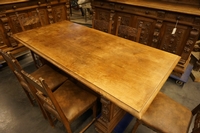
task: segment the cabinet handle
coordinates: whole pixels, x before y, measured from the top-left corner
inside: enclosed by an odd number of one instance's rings
[[[182,18],[179,16],[177,16],[176,19],[179,20]]]
[[[120,6],[120,9],[123,10],[124,8],[124,6]]]
[[[17,7],[18,6],[13,6],[13,9],[16,9]]]
[[[101,2],[100,5],[103,6],[105,4]]]
[[[36,4],[41,5],[41,2],[40,1]]]

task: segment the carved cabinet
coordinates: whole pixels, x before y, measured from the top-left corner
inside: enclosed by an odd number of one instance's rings
[[[27,30],[54,23],[64,20],[69,20],[69,0],[4,0],[0,1],[0,49],[2,49],[6,51],[11,51],[16,57],[26,53],[27,50],[28,49],[21,44],[19,44],[12,38],[12,34],[23,31],[21,24],[20,26],[19,18],[24,21],[23,22],[24,30]],[[3,58],[0,55],[0,63],[4,62]],[[38,13],[40,17],[39,19],[38,17]]]
[[[92,7],[96,14],[95,19],[100,19],[109,20],[109,14],[113,14],[112,34],[115,34],[117,18],[120,16],[123,18],[121,24],[131,26],[136,28],[140,27],[142,30],[139,43],[153,47],[181,56],[181,59],[176,67],[175,66],[174,72],[180,76],[184,71],[189,61],[191,52],[193,49],[195,43],[199,36],[200,20],[200,4],[199,0],[193,0],[189,1],[185,0],[133,0],[92,0]]]

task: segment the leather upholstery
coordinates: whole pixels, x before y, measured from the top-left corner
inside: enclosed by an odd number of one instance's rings
[[[165,133],[187,133],[188,131],[188,130],[192,116],[192,115],[191,111],[187,108],[176,102],[164,94],[160,92],[158,94],[146,112],[141,119],[141,120],[143,123],[151,128],[156,129],[156,131],[162,132]]]
[[[69,122],[73,121],[76,118],[84,112],[91,107],[96,100],[97,98],[93,95],[83,89],[79,88],[79,87],[69,80],[66,80],[59,88],[53,92],[54,96]],[[37,94],[37,95],[43,103],[44,108],[50,112],[52,114],[58,119],[61,120],[61,119],[54,106],[52,102],[49,98],[49,97],[44,96],[42,92],[38,91]]]
[[[32,73],[31,72],[31,76],[32,76],[36,79],[40,79],[38,78],[42,77],[44,78],[46,83],[47,83],[49,88],[54,91],[57,87],[59,87],[66,79],[67,81],[67,77],[66,77],[59,73],[55,71],[50,67],[48,65],[44,65],[38,69]]]
[[[53,93],[55,98],[57,101],[62,110],[67,118],[69,122],[71,122],[82,114],[92,106],[93,106],[93,103],[95,103],[97,98],[93,95],[83,89],[79,88],[78,86],[71,82],[72,81],[67,80],[66,82]]]

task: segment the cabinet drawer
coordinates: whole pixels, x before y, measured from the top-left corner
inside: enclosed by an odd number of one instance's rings
[[[156,10],[147,8],[140,7],[136,7],[128,5],[116,4],[115,7],[116,10],[124,12],[136,14],[144,16],[157,16],[157,14]]]
[[[188,15],[177,13],[167,12],[165,16],[166,20],[174,21],[179,20],[180,24],[182,22],[183,23],[192,24],[194,21],[194,17],[192,15]]]
[[[92,7],[93,6],[104,8],[113,9],[115,8],[115,3],[109,2],[95,1],[93,1],[92,3]]]

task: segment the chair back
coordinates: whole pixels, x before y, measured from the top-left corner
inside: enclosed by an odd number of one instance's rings
[[[58,119],[65,123],[69,123],[63,112],[54,96],[52,91],[45,82],[45,80],[44,79],[40,77],[39,80],[34,78],[34,77],[22,70],[21,72],[23,76],[26,80],[29,85],[29,87],[34,94],[36,94],[36,96],[39,102],[40,106],[44,106],[42,107],[54,114],[57,118]],[[47,111],[46,113],[48,113]]]
[[[41,26],[45,25],[42,23],[42,19],[39,11],[37,7],[36,10],[36,11],[34,15],[25,17],[24,16],[20,16],[17,12],[15,13],[19,22],[20,26],[23,32],[24,31],[27,29],[24,27],[29,27],[35,25],[37,25],[38,28],[38,24]],[[34,28],[32,27],[28,29]]]
[[[11,52],[6,52],[1,49],[0,48],[0,52],[2,56],[8,65],[10,69],[14,72],[14,70],[18,70],[21,71],[21,69],[22,69],[20,64],[17,59],[13,56]]]
[[[30,87],[32,91],[37,92],[37,90],[41,91],[45,96],[49,96],[48,95],[46,92],[46,91],[40,82],[28,73],[23,70],[21,72],[23,76],[29,85],[29,87]]]
[[[94,17],[97,16],[95,14],[97,13],[93,12],[93,15],[92,28],[99,30],[104,32],[111,33],[113,20],[113,16],[114,15],[110,14],[110,17],[108,21],[101,19],[102,20],[98,20]]]
[[[141,28],[139,28],[137,29],[129,26],[123,25],[121,23],[122,18],[119,16],[118,18],[116,31],[116,35],[124,38],[138,42],[139,42],[141,30]]]

